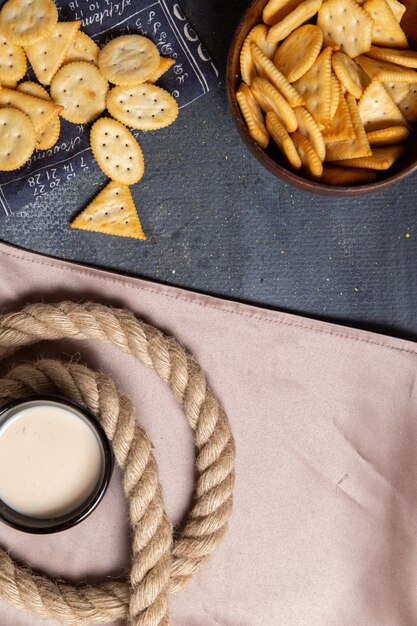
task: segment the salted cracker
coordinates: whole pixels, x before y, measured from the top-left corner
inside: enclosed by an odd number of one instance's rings
[[[55,75],[51,83],[51,93],[52,99],[63,107],[61,114],[63,118],[72,123],[81,124],[87,123],[93,120],[106,109],[106,97],[109,87],[108,83],[96,66],[88,62],[72,62],[61,67]]]
[[[292,139],[305,169],[308,175],[313,178],[320,178],[323,170],[323,164],[312,144],[307,138],[297,131],[291,134],[291,139]]]
[[[144,173],[144,160],[142,151],[138,143],[129,130],[122,123],[110,118],[102,117],[93,124],[90,134],[90,142],[93,154],[99,166],[107,177],[117,182],[127,185],[132,185],[138,182],[142,177]]]
[[[58,12],[53,0],[7,0],[0,11],[0,31],[10,42],[20,46],[29,45],[48,37],[53,30],[58,20]]]
[[[79,61],[89,62],[97,65],[100,48],[87,34],[81,31],[77,31],[64,59],[63,64]]]
[[[293,132],[297,127],[297,122],[296,117],[292,108],[285,99],[271,83],[262,77],[257,77],[253,80],[250,88],[255,98],[264,112],[273,111],[280,121],[281,121],[288,132]]]
[[[407,122],[401,111],[393,101],[387,91],[382,84],[375,80],[373,80],[363,93],[358,103],[358,111],[365,129],[368,132],[385,128],[392,126],[399,125],[408,126]]]
[[[408,43],[404,32],[399,24],[386,0],[367,0],[363,5],[364,10],[367,11],[373,20],[372,37],[372,43],[387,47],[404,48],[408,48]]]
[[[370,49],[371,44],[373,21],[369,14],[353,0],[326,0],[322,5],[318,13],[317,24],[323,32],[325,45],[339,44],[340,51],[344,52],[351,57],[355,57],[366,52]]]
[[[11,43],[0,33],[0,84],[7,86],[17,82],[23,77],[26,72],[26,58],[22,47]]]
[[[276,67],[262,52],[255,43],[251,43],[251,52],[255,63],[255,67],[259,76],[266,78],[285,98],[292,107],[301,106],[305,103],[300,95],[287,79]]]
[[[19,91],[7,88],[3,88],[0,92],[0,107],[10,107],[18,109],[30,117],[36,134],[43,129],[47,125],[61,112],[62,108],[60,105]]]
[[[71,228],[125,237],[129,237],[141,240],[146,240],[146,236],[141,225],[133,199],[128,186],[122,184],[117,182],[111,181],[77,217],[70,224]]]
[[[297,28],[312,18],[320,8],[323,0],[304,0],[290,13],[279,22],[270,28],[267,37],[267,43],[278,43],[284,39]]]
[[[297,120],[298,126],[296,130],[309,139],[322,162],[325,158],[325,144],[321,130],[310,113],[303,107],[296,107],[294,110]]]
[[[347,186],[373,183],[377,177],[377,173],[372,170],[347,167],[342,167],[327,165],[324,166],[322,175],[319,181],[326,184],[338,186]]]
[[[321,29],[316,26],[311,24],[307,24],[293,31],[282,43],[275,53],[273,61],[275,65],[288,80],[291,83],[297,80],[307,72],[312,66],[316,60],[320,52],[323,41],[323,35]]]
[[[345,53],[341,52],[335,52],[332,56],[332,66],[335,73],[340,82],[348,92],[352,94],[356,99],[360,98],[365,87],[369,84],[370,80],[359,65]]]
[[[56,115],[44,128],[37,132],[35,138],[36,148],[40,150],[47,150],[54,146],[58,139],[60,134],[60,120],[59,115]],[[17,87],[17,91],[45,100],[51,101],[51,99],[46,89],[37,83],[29,81],[25,81],[20,83]]]
[[[332,51],[332,47],[327,47],[321,53],[309,71],[292,84],[303,98],[305,102],[305,106],[317,122],[325,126],[330,122],[331,104],[331,82],[332,68],[331,63]]]
[[[410,130],[406,127],[401,125],[402,126],[394,126],[375,131],[367,132],[367,137],[371,148],[398,144],[407,140],[410,134]]]
[[[80,20],[72,22],[59,22],[47,38],[31,45],[24,46],[25,52],[35,74],[38,80],[45,85],[50,85],[52,79],[62,64],[69,48],[81,24]]]
[[[248,128],[249,135],[264,149],[269,145],[269,134],[265,126],[264,119],[261,109],[258,103],[247,85],[242,82],[236,93],[236,98],[245,121]]]
[[[343,166],[345,165],[351,167],[363,168],[375,170],[387,170],[403,155],[407,147],[403,145],[392,145],[390,146],[380,147],[372,149],[372,154],[367,157],[360,157],[352,159],[339,161],[339,165]]]
[[[354,138],[348,140],[329,142],[326,146],[326,161],[338,161],[344,159],[350,159],[358,157],[369,156],[372,154],[363,124],[360,117],[355,99],[349,92],[346,96],[346,101],[355,134]]]
[[[356,60],[368,76],[381,82],[404,82],[413,83],[417,82],[417,74],[414,70],[385,61],[372,59],[365,55],[360,55]]]
[[[136,86],[145,82],[158,70],[160,58],[157,46],[149,39],[141,35],[134,34],[117,37],[104,46],[99,53],[98,62],[98,66],[102,74],[110,83],[121,86]]]
[[[10,171],[21,167],[29,159],[35,148],[35,132],[30,118],[23,112],[14,108],[0,108],[0,171]]]
[[[118,86],[113,88],[109,93],[107,97],[106,104],[108,110],[113,117],[129,127],[141,130],[155,130],[166,127],[175,121],[178,115],[178,105],[174,97],[165,90],[157,86],[149,84],[145,84],[134,87],[124,87]]]
[[[242,79],[249,87],[256,74],[255,65],[252,57],[251,46],[252,42],[256,44],[268,59],[272,59],[277,47],[277,43],[269,44],[266,40],[268,29],[265,24],[259,24],[252,28],[246,37],[242,46],[239,60]]]
[[[274,143],[290,165],[295,169],[300,169],[302,165],[301,159],[295,146],[293,141],[288,133],[277,117],[273,112],[269,111],[266,115],[266,127]]]

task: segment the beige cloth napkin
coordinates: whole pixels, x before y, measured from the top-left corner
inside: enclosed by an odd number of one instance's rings
[[[170,602],[173,626],[415,626],[417,622],[417,429],[416,345],[405,341],[222,300],[54,260],[0,245],[0,308],[12,311],[28,301],[90,298],[128,308],[177,337],[198,359],[229,415],[237,445],[237,476],[234,513],[227,537],[203,571]],[[173,521],[178,523],[187,512],[193,479],[193,438],[167,387],[154,374],[110,346],[91,342],[65,342],[52,350],[65,358],[77,352],[92,366],[104,369],[136,403],[138,416],[148,430],[155,445],[168,511]],[[13,555],[47,572],[74,579],[84,576],[116,575],[128,567],[129,547],[126,510],[117,474],[103,502],[89,519],[73,529],[54,536],[32,537],[0,525],[0,544],[9,546]],[[52,623],[13,610],[0,602],[1,626],[35,626]],[[51,354],[45,343],[37,347],[37,354]]]

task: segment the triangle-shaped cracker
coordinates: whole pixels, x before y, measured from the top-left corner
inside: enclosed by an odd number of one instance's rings
[[[344,159],[350,159],[360,157],[371,156],[372,152],[357,108],[356,99],[350,94],[346,94],[346,100],[355,133],[355,138],[349,140],[332,142],[327,144],[326,149],[326,161],[338,161]]]
[[[3,88],[0,92],[0,107],[7,107],[16,108],[27,114],[31,119],[36,133],[42,130],[53,118],[59,114],[63,107],[52,102],[35,97],[7,88]]]
[[[309,111],[317,122],[325,126],[330,122],[331,104],[331,84],[332,68],[331,63],[332,51],[332,47],[327,47],[320,54],[308,72],[292,84],[304,100],[305,106]]]
[[[383,85],[377,81],[373,80],[363,93],[358,103],[358,110],[363,124],[367,132],[378,130],[392,126],[399,125],[407,126],[407,122],[400,110],[394,102]]]
[[[23,47],[36,76],[41,83],[49,85],[53,77],[62,64],[69,49],[79,29],[81,21],[75,21],[73,22],[59,22],[55,27],[52,33],[46,38],[32,45]]]
[[[404,116],[409,122],[417,122],[417,84],[410,84],[410,88],[409,91],[403,100],[398,105]]]
[[[402,3],[397,0],[387,0],[387,2],[391,9],[391,10],[399,24],[406,10],[406,6]]]
[[[385,61],[372,59],[362,54],[355,59],[366,73],[373,79],[379,80],[381,82],[400,82],[413,83],[417,82],[417,72],[412,69],[404,67]]]
[[[362,7],[367,11],[374,21],[372,32],[372,43],[387,47],[408,48],[408,43],[405,35],[386,0],[367,0]]]
[[[334,117],[330,124],[323,131],[323,137],[326,143],[338,141],[350,140],[355,138],[355,132],[345,97],[340,91],[338,108]]]
[[[71,223],[72,228],[80,229],[118,236],[130,237],[138,239],[145,240],[146,236],[142,228],[130,190],[127,186],[112,180],[75,219]]]

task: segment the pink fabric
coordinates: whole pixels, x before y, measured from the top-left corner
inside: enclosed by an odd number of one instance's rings
[[[417,494],[416,345],[405,341],[230,302],[45,258],[0,244],[0,305],[3,310],[14,310],[29,301],[91,298],[128,308],[177,337],[197,357],[230,417],[238,452],[234,513],[227,538],[202,572],[170,602],[173,626],[412,626],[417,624]],[[193,477],[193,439],[168,389],[153,373],[105,344],[69,341],[52,351],[66,357],[78,351],[91,366],[103,368],[136,403],[139,418],[148,430],[155,445],[169,516],[177,523],[187,512]],[[126,510],[117,474],[103,503],[89,519],[72,530],[54,536],[30,537],[0,525],[0,544],[10,547],[12,554],[48,572],[77,580],[80,576],[116,575],[128,567],[129,549]],[[47,622],[0,605],[1,626],[36,626]],[[45,343],[36,352],[50,354]]]

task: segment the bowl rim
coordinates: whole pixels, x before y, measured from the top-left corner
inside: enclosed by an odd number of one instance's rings
[[[253,0],[243,14],[237,25],[229,46],[226,65],[226,93],[230,112],[238,131],[245,145],[258,161],[273,174],[291,185],[303,190],[322,195],[339,196],[351,196],[362,195],[382,190],[404,179],[417,169],[417,160],[409,164],[403,169],[384,179],[363,185],[339,186],[334,186],[305,178],[286,168],[269,156],[249,134],[236,99],[235,86],[237,80],[241,78],[239,64],[234,69],[234,55],[236,47],[247,18],[256,5],[266,4],[268,0]]]

